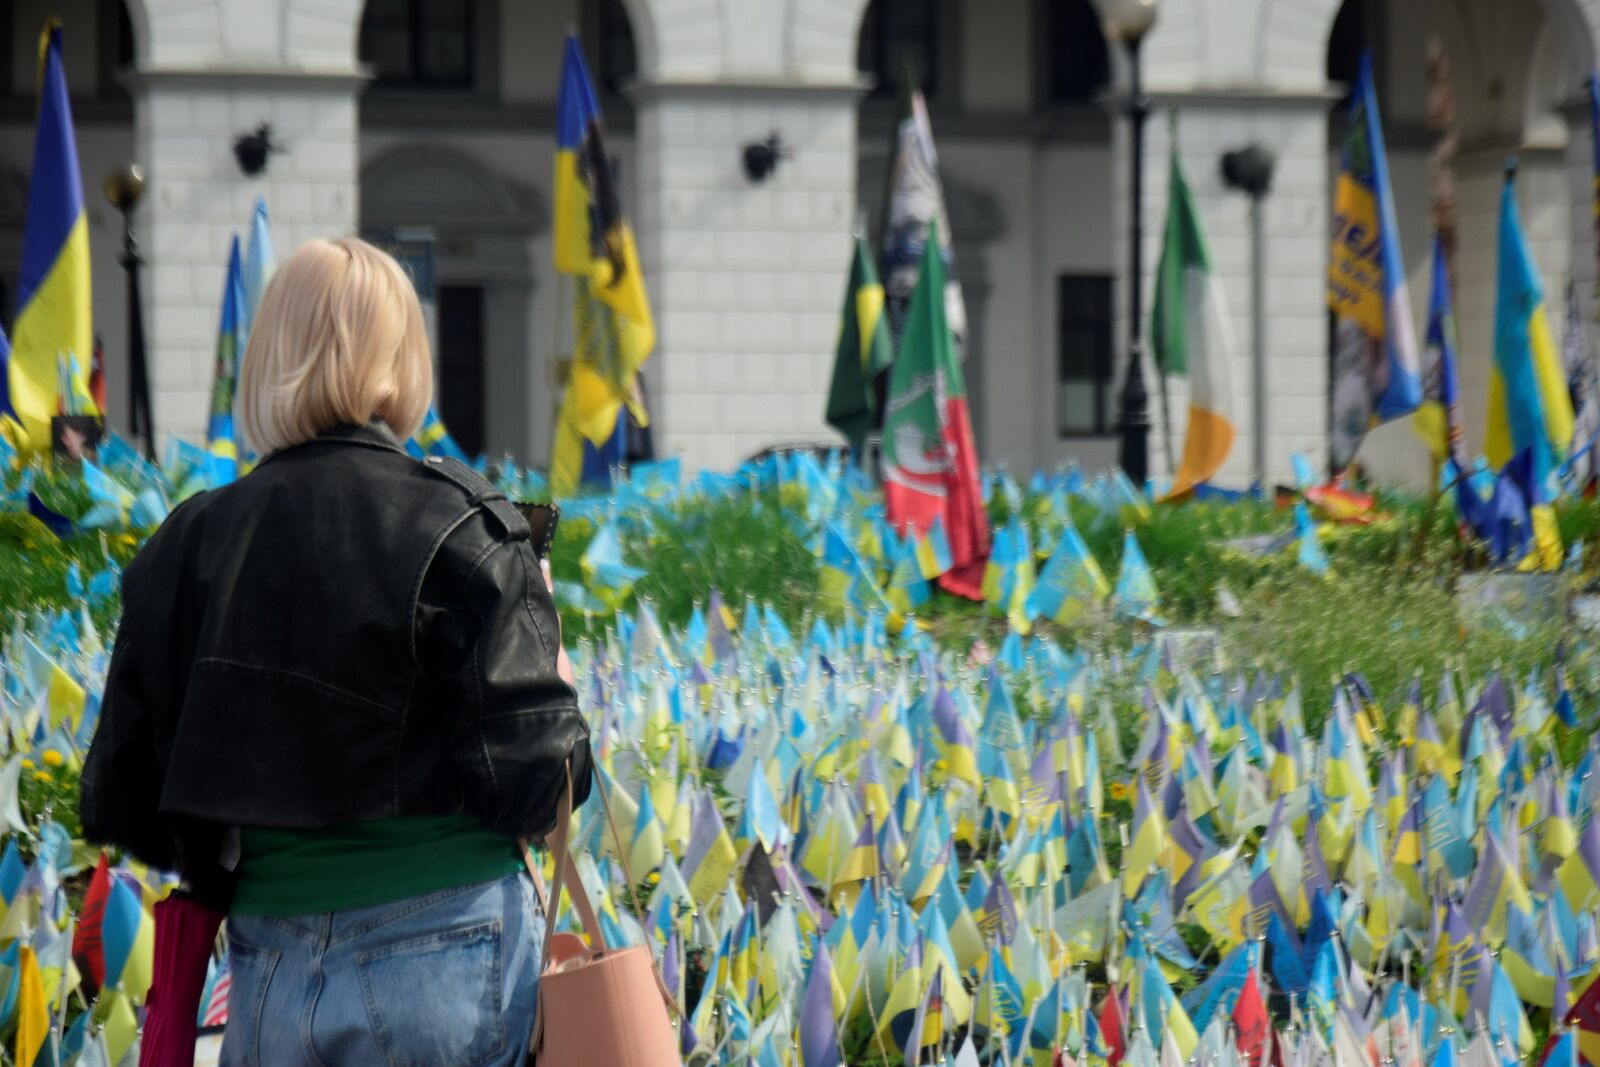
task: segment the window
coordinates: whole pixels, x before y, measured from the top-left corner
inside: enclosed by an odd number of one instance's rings
[[[474,80],[473,0],[369,0],[362,19],[360,34],[360,57],[374,67],[378,81],[438,88],[470,88]]]
[[[130,98],[120,80],[122,73],[133,69],[135,61],[135,51],[131,15],[124,0],[101,0],[99,12],[98,68],[98,93],[99,97],[125,100]]]
[[[485,447],[486,380],[484,287],[478,286],[445,286],[438,288],[438,359],[437,392],[440,417],[454,439],[468,455],[480,455]]]
[[[1330,32],[1327,56],[1327,72],[1329,81],[1353,87],[1358,74],[1360,58],[1371,40],[1366,0],[1345,0],[1340,8]],[[1382,65],[1375,65],[1375,73],[1381,73]]]
[[[874,78],[873,96],[896,96],[901,78],[908,72],[919,82],[925,96],[931,99],[938,95],[939,77],[938,0],[872,0],[864,16],[857,67]]]
[[[1058,276],[1059,351],[1057,420],[1059,436],[1102,435],[1109,432],[1112,412],[1112,343],[1113,327],[1112,278],[1102,275],[1067,275]]]
[[[636,49],[631,25],[621,0],[600,0],[598,15],[598,73],[600,92],[610,95],[620,94],[622,88],[637,72]]]
[[[1110,83],[1110,59],[1099,16],[1090,0],[1045,0],[1047,52],[1044,59],[1045,94],[1050,104],[1088,103]]]

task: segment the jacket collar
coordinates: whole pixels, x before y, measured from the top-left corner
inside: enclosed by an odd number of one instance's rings
[[[345,443],[389,450],[404,454],[405,450],[392,430],[382,420],[374,419],[366,425],[347,424],[334,427],[320,433],[313,441],[319,443]]]
[[[391,429],[381,420],[375,419],[366,425],[344,424],[333,427],[306,441],[274,453],[264,458],[258,466],[263,466],[281,457],[315,445],[347,445],[394,452],[404,455],[409,455]]]

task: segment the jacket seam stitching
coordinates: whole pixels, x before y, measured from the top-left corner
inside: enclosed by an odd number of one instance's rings
[[[462,512],[436,535],[424,558],[412,585],[408,617],[410,631],[408,635],[413,669],[415,668],[417,657],[416,632],[416,612],[421,590],[427,575],[438,555],[445,541],[479,509],[470,507]]]
[[[481,715],[481,719],[486,722],[501,722],[526,717],[530,717],[576,713],[580,711],[579,706],[574,702],[559,704],[547,705],[510,712],[497,713],[493,715]]]
[[[466,601],[478,624],[479,640],[474,642],[472,660],[473,665],[472,678],[478,713],[474,724],[479,750],[491,784],[498,803],[501,793],[493,762],[488,752],[486,736],[483,726],[486,718],[484,710],[485,705],[482,692],[482,671],[479,659],[483,632],[483,616],[468,596]],[[486,561],[502,543],[492,539],[474,559],[467,575],[466,585],[468,589]]]
[[[394,739],[392,764],[393,804],[398,812],[401,802],[400,776],[405,738],[409,722],[411,701],[414,696],[419,669],[417,650],[417,609],[423,584],[445,541],[470,518],[476,509],[468,509],[451,521],[436,535],[422,561],[412,586],[407,617],[410,658],[405,700],[400,711],[400,723]]]
[[[528,560],[522,551],[527,547],[525,541],[512,542],[524,569],[524,590],[523,595],[524,605],[541,643],[544,654],[550,654],[550,643],[534,609],[531,592],[532,582]],[[538,569],[537,562],[532,570]]]
[[[245,663],[224,657],[208,656],[199,658],[194,661],[193,669],[198,670],[209,665],[213,665],[265,677],[278,677],[295,680],[310,687],[366,707],[390,713],[395,711],[395,707],[347,691],[339,687],[296,671]]]

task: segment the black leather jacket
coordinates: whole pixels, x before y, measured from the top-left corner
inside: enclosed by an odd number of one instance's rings
[[[123,608],[98,726],[82,775],[81,818],[88,840],[121,847],[149,865],[180,871],[200,896],[220,905],[231,895],[235,827],[318,828],[396,816],[467,812],[505,834],[540,836],[551,828],[570,757],[577,803],[587,796],[590,775],[588,733],[572,688],[556,675],[560,627],[522,516],[500,493],[460,463],[411,459],[384,426],[340,428],[268,458],[249,477],[178,506],[128,567],[123,578]]]

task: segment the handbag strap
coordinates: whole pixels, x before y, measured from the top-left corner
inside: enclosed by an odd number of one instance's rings
[[[627,857],[627,851],[624,846],[614,819],[603,775],[596,764],[593,773],[594,784],[600,796],[603,810],[627,884],[629,899],[635,919],[642,929],[644,925],[643,912],[637,897],[637,883],[632,874]]]
[[[566,778],[558,804],[557,821],[549,841],[557,862],[548,898],[541,897],[546,917],[545,937],[540,959],[542,968],[547,967],[564,888],[593,946],[604,951],[610,948],[585,886],[574,870],[569,882],[569,868],[575,867],[569,849],[569,836],[572,807],[571,762],[565,768]],[[594,784],[600,794],[605,815],[629,889],[629,898],[635,917],[643,930],[642,913],[638,903],[637,890],[611,809],[603,777],[596,766],[594,770]],[[677,1019],[681,1013],[661,974],[653,953],[648,953],[651,972],[670,1017]],[[538,892],[540,880],[527,844],[523,841],[523,858]],[[542,1029],[542,1010],[536,1013],[535,1048]]]

